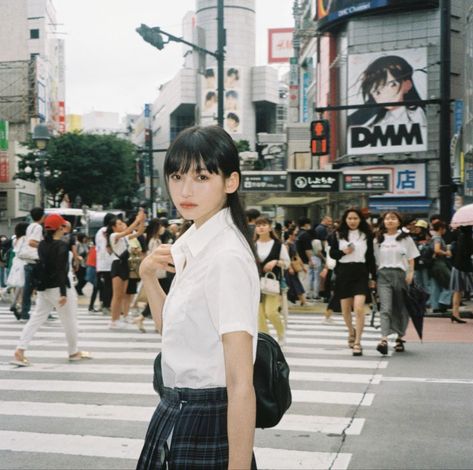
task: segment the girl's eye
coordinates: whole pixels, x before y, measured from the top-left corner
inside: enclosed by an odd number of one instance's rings
[[[204,174],[200,174],[197,176],[197,180],[200,181],[206,181],[210,178],[206,175]]]
[[[172,174],[170,177],[171,180],[177,181],[181,179],[181,176],[178,174]]]

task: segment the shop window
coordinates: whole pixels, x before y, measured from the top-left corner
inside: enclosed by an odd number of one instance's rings
[[[30,39],[39,39],[40,35],[40,33],[39,29],[31,29],[30,32]]]

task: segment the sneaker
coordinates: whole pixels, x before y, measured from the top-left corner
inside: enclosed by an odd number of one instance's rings
[[[108,329],[114,330],[115,329],[120,329],[121,327],[121,326],[118,322],[114,321],[111,321],[108,326]]]
[[[89,308],[88,311],[90,313],[97,313],[100,311],[94,308]]]
[[[102,309],[102,314],[105,315],[109,315],[107,316],[111,315],[111,313],[110,308],[104,307]]]
[[[322,323],[322,324],[326,325],[330,325],[334,323],[334,320],[330,317],[325,317]]]

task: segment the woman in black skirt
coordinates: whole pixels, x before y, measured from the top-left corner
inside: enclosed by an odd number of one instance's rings
[[[373,248],[373,238],[370,228],[359,209],[349,208],[342,216],[340,227],[329,237],[330,251],[331,257],[337,261],[335,271],[336,275],[335,286],[335,297],[341,299],[342,314],[349,331],[348,344],[353,350],[353,356],[362,356],[361,340],[365,319],[365,301],[369,291],[369,287],[374,287],[374,281],[376,273],[376,267]],[[356,328],[353,327],[352,318],[352,310],[356,316]]]
[[[452,245],[452,266],[450,284],[450,289],[453,293],[452,302],[452,310],[451,321],[462,324],[467,322],[460,318],[460,305],[463,292],[473,292],[473,266],[471,257],[473,253],[472,226],[460,226],[457,239]]]
[[[170,469],[247,469],[256,467],[253,456],[253,448],[256,414],[256,401],[253,383],[253,366],[256,354],[258,310],[260,295],[260,284],[254,248],[237,191],[240,183],[239,155],[232,138],[220,127],[190,127],[180,133],[169,149],[164,161],[164,174],[172,201],[183,218],[195,222],[173,245],[161,244],[141,262],[140,273],[155,323],[162,335],[162,380],[164,387],[160,402],[151,420],[137,468],[141,470]],[[158,268],[177,273],[168,294],[161,288],[157,275]]]

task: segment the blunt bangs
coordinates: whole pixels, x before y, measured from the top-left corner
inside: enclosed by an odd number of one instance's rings
[[[226,178],[234,171],[240,173],[238,152],[230,136],[222,129],[216,126],[202,127],[196,126],[183,130],[173,142],[166,155],[164,165],[164,173],[166,178],[175,173],[185,174],[192,170],[197,172],[206,171],[215,174],[223,174]]]

